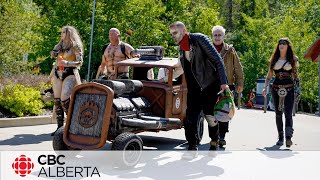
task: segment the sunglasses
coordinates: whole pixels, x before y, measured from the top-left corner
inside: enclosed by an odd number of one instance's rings
[[[280,40],[279,43],[279,45],[288,45],[288,42],[285,40]]]

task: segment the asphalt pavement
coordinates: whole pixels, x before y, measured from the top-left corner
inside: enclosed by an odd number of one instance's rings
[[[220,148],[221,151],[237,151],[276,150],[280,148],[274,144],[277,142],[277,133],[275,121],[275,113],[272,111],[268,111],[264,114],[262,110],[243,109],[239,109],[230,124],[230,131],[226,136],[227,145],[223,148]],[[53,150],[52,145],[52,138],[49,134],[56,129],[56,124],[48,124],[46,125],[42,125],[0,128],[0,151],[23,150]],[[294,121],[294,127],[293,146],[289,149],[300,151],[320,151],[320,116],[301,114],[298,113],[293,117]],[[178,129],[180,130],[162,131],[157,133],[153,132],[144,132],[139,134],[144,143],[144,149],[167,150],[182,150],[187,147],[184,134],[184,129]],[[200,150],[208,150],[210,138],[209,140],[207,124],[205,122],[205,129],[203,138],[199,147]],[[110,143],[107,143],[102,149],[102,150],[110,148]],[[279,150],[287,149],[284,145]]]

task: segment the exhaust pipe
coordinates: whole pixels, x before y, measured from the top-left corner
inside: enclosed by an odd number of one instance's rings
[[[121,118],[121,123],[122,125],[131,127],[147,129],[162,129],[166,128],[170,126],[181,126],[181,122],[180,119],[176,118],[166,118],[147,116],[142,116],[139,118],[124,118],[126,117]]]

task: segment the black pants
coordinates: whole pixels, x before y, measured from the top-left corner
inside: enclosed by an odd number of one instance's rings
[[[201,91],[200,88],[195,88],[193,85],[193,88],[188,88],[187,103],[187,108],[186,112],[187,118],[185,124],[184,123],[185,129],[185,135],[187,140],[189,144],[189,146],[195,146],[199,143],[199,139],[197,131],[198,127],[198,122],[200,119],[201,112],[202,110],[205,115],[213,115],[214,106],[217,100],[217,93],[218,93],[220,89],[220,85],[216,84],[213,84]],[[212,127],[208,126],[209,130],[209,136],[213,141],[217,141],[219,133],[218,134],[219,125],[217,124],[216,126]]]
[[[283,124],[282,115],[284,110],[285,120],[285,136],[288,137],[292,137],[294,129],[293,130],[293,125],[292,112],[294,104],[294,90],[295,89],[291,88],[288,90],[287,91],[287,95],[285,96],[284,103],[284,107],[283,111],[279,111],[278,109],[279,103],[279,96],[277,93],[276,89],[272,88],[272,97],[274,101],[275,110],[276,116],[276,122],[277,128],[279,135],[283,134]]]

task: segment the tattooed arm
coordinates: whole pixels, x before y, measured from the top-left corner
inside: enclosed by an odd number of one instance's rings
[[[292,71],[292,74],[294,79],[295,89],[295,93],[299,94],[301,93],[300,90],[300,82],[298,74],[298,70],[299,64],[298,59],[299,58],[295,57],[296,64]]]
[[[74,49],[74,53],[76,57],[75,61],[66,61],[65,64],[66,67],[77,67],[79,70],[83,63],[83,51],[79,46],[75,46]]]
[[[269,70],[267,74],[266,80],[264,86],[264,88],[262,92],[263,96],[266,96],[266,92],[271,80],[273,75],[273,71],[269,68]]]

